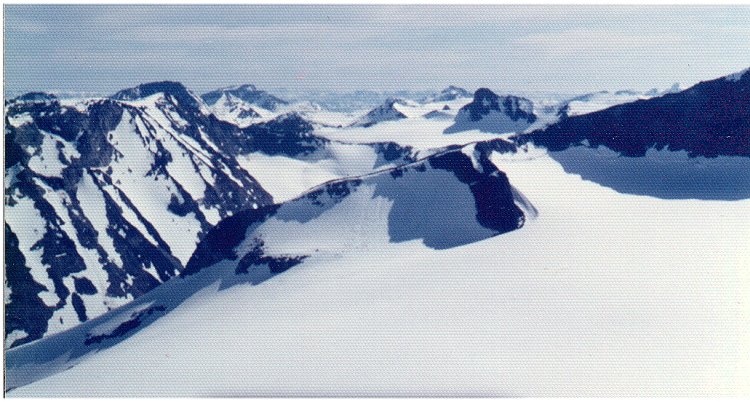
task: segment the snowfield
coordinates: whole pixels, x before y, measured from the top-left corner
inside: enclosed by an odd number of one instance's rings
[[[366,174],[374,169],[379,157],[371,147],[357,144],[346,144],[333,142],[328,145],[324,151],[319,151],[320,157],[313,155],[306,159],[294,158],[282,155],[272,156],[259,152],[236,156],[239,164],[260,183],[262,187],[272,195],[274,202],[279,203],[292,199],[301,194],[306,190],[325,182],[344,177]]]
[[[459,144],[465,144],[471,142],[488,140],[498,138],[498,134],[485,133],[478,130],[470,130],[454,134],[443,134],[444,130],[452,124],[452,120],[433,120],[421,117],[417,117],[395,121],[383,121],[372,127],[329,128],[325,127],[316,130],[317,135],[333,140],[361,143],[384,142],[391,141],[404,146],[411,146],[419,150],[429,150]]]
[[[600,92],[577,96],[521,97],[480,88],[474,94],[454,86],[416,100],[392,97],[380,102],[378,93],[356,92],[341,98],[332,112],[309,99],[285,100],[247,83],[196,95],[176,81],[153,82],[120,91],[109,99],[61,101],[47,93],[30,93],[6,103],[6,181],[5,390],[10,397],[444,396],[575,397],[737,396],[750,394],[750,174],[750,73],[744,72],[684,89]]]
[[[543,150],[532,148],[517,154],[492,154],[491,160],[540,213],[520,229],[463,246],[434,250],[418,239],[395,243],[384,237],[387,203],[373,210],[348,209],[350,227],[339,235],[337,226],[319,226],[333,239],[348,239],[349,248],[313,255],[286,272],[255,285],[245,282],[227,284],[220,267],[188,279],[197,290],[172,311],[120,343],[83,358],[70,369],[10,391],[7,396],[365,396],[672,396],[739,395],[750,393],[750,252],[750,200],[730,201],[677,200],[622,194],[569,173]],[[143,317],[154,306],[138,301],[112,313]],[[25,350],[33,343],[8,351],[8,363]],[[69,364],[64,357],[54,365],[58,369]],[[168,289],[175,279],[157,289]],[[450,225],[436,230],[451,231]]]

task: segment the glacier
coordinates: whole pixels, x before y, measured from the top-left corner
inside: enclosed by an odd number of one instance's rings
[[[750,392],[748,293],[750,186],[748,179],[748,75],[745,71],[683,89],[601,92],[574,97],[499,96],[487,88],[472,92],[453,86],[434,94],[354,103],[334,111],[305,100],[286,101],[249,84],[197,95],[175,82],[147,83],[107,98],[64,100],[45,93],[30,93],[6,104],[6,270],[6,326],[6,390],[9,396],[662,396],[739,395]],[[129,290],[123,297],[104,290],[114,286]],[[137,254],[147,246],[160,253]],[[112,266],[101,270],[102,257]]]

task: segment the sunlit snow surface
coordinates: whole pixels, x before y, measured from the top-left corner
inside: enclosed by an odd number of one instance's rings
[[[750,200],[728,201],[672,200],[619,193],[571,174],[541,150],[532,149],[518,154],[493,154],[492,160],[539,211],[539,216],[518,230],[459,247],[436,251],[417,240],[391,244],[377,228],[384,218],[376,210],[349,210],[353,217],[368,219],[368,230],[358,233],[374,247],[353,247],[336,253],[315,255],[287,272],[256,285],[240,283],[230,287],[204,272],[189,280],[201,289],[171,312],[119,344],[84,358],[71,369],[9,392],[8,396],[240,396],[285,395],[580,396],[737,395],[750,393],[750,317],[749,272]],[[145,318],[152,308],[145,299],[128,308]],[[351,232],[340,235],[351,240]]]
[[[395,142],[401,145],[409,145],[420,150],[426,150],[477,141],[482,141],[497,138],[498,134],[485,133],[478,130],[471,130],[447,135],[442,132],[452,124],[452,120],[433,120],[421,117],[417,117],[395,121],[385,121],[371,127],[354,127],[341,129],[323,128],[316,130],[316,134],[332,140],[348,141],[360,143],[365,143],[389,141]]]
[[[306,159],[278,155],[272,156],[259,152],[236,156],[239,165],[252,174],[265,190],[272,195],[274,202],[279,203],[292,199],[301,194],[306,190],[325,182],[344,177],[361,175],[372,171],[375,167],[378,157],[373,148],[368,146],[355,144],[329,143],[324,150],[318,152],[322,156],[312,155]]]

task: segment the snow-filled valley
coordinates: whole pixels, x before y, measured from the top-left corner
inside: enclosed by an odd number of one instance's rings
[[[748,258],[750,202],[668,200],[621,194],[567,173],[544,151],[510,156],[494,153],[491,159],[540,212],[521,229],[460,247],[435,251],[418,240],[389,244],[386,232],[388,203],[375,207],[367,193],[367,205],[351,206],[348,231],[338,234],[340,221],[310,221],[312,233],[325,233],[346,249],[312,257],[282,275],[255,285],[234,277],[233,269],[210,273],[187,299],[167,315],[112,348],[100,351],[68,370],[13,391],[9,395],[76,396],[84,385],[87,394],[104,396],[359,395],[619,395],[697,395],[736,394],[748,391],[748,309],[750,305]],[[313,235],[303,240],[310,247],[331,246],[328,240]],[[434,230],[452,231],[450,226]]]
[[[6,103],[6,390],[9,396],[666,396],[741,395],[750,393],[750,175],[750,72],[700,83],[686,90],[596,93],[554,102],[479,89],[473,94],[456,86],[422,99],[388,98],[357,112],[329,111],[311,102],[287,102],[251,85],[224,88],[197,96],[179,83],[148,83],[99,100],[59,100],[48,94],[29,94]]]

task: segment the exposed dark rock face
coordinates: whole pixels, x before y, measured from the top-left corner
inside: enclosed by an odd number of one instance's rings
[[[313,126],[300,115],[296,113],[290,113],[278,117],[268,122],[252,125],[243,130],[246,137],[252,142],[247,144],[244,153],[249,152],[259,151],[269,155],[277,155],[281,154],[289,156],[313,153],[329,140],[313,135]]]
[[[481,88],[474,94],[474,99],[471,103],[466,105],[462,110],[468,110],[471,121],[478,121],[493,111],[501,112],[507,115],[511,120],[516,121],[520,119],[524,119],[531,123],[535,121],[536,117],[533,113],[533,104],[527,99],[514,96],[499,96],[490,90],[485,88]]]
[[[500,96],[486,88],[480,88],[475,92],[473,101],[461,108],[455,119],[455,124],[444,131],[448,133],[453,133],[461,131],[476,129],[487,132],[501,133],[508,132],[518,132],[528,127],[538,119],[533,110],[533,103],[528,99],[511,95],[507,96]]]
[[[686,150],[691,156],[750,156],[750,73],[746,72],[735,79],[721,78],[700,83],[682,92],[671,93],[658,97],[615,106],[601,111],[570,117],[548,127],[520,137],[522,141],[532,141],[553,151],[560,151],[572,146],[583,144],[595,148],[601,145],[627,156],[637,157],[645,155],[647,150],[653,148],[659,150],[667,148],[672,151]]]
[[[255,271],[253,283],[267,279],[304,261],[309,255],[268,254],[264,234],[264,224],[272,219],[316,225],[315,220],[320,215],[355,196],[364,187],[374,187],[374,196],[365,197],[368,201],[358,200],[355,208],[369,209],[372,197],[384,197],[393,201],[387,223],[391,243],[421,238],[427,246],[439,249],[459,246],[520,228],[525,222],[524,212],[516,205],[514,191],[506,176],[487,159],[495,147],[488,146],[476,152],[473,160],[459,149],[447,151],[416,162],[358,178],[344,179],[327,183],[285,203],[241,212],[224,220],[214,227],[199,245],[181,276],[188,276],[224,261],[229,261],[237,274],[248,274],[253,267],[269,266],[265,275]],[[315,237],[309,240],[312,255],[317,250]],[[342,225],[357,226],[363,222],[342,222]],[[284,249],[283,244],[273,243],[274,249]]]
[[[192,250],[184,239],[193,239],[194,245],[221,219],[242,210],[255,208],[273,202],[270,196],[234,159],[212,145],[212,136],[219,137],[217,133],[241,133],[240,129],[206,114],[203,103],[178,82],[158,82],[120,91],[111,98],[82,101],[73,106],[47,94],[31,93],[7,102],[5,115],[6,177],[6,269],[11,300],[6,309],[8,346],[16,346],[78,324],[144,294],[181,271]],[[169,226],[180,221],[184,232]]]

